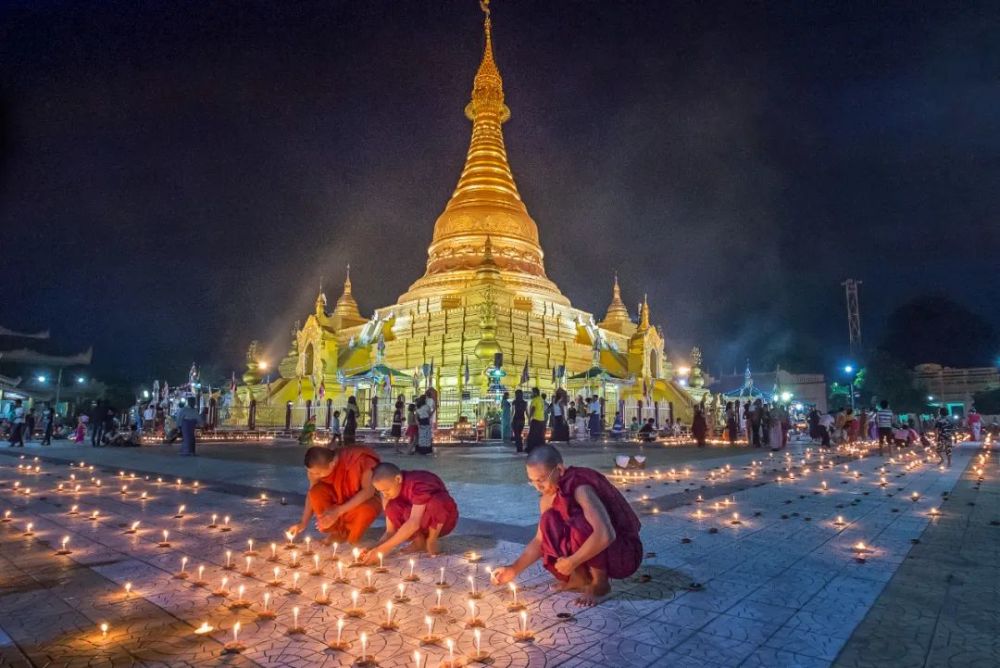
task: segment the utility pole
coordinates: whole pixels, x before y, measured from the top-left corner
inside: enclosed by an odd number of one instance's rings
[[[858,291],[862,281],[853,279],[847,279],[842,284],[845,289],[847,311],[849,331],[850,351],[853,358],[856,358],[861,351],[862,346],[860,313]]]

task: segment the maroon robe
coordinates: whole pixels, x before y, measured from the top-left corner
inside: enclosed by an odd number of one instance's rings
[[[386,517],[397,531],[409,519],[413,505],[425,505],[418,533],[427,536],[429,528],[442,525],[440,536],[446,536],[454,530],[459,516],[457,505],[448,492],[442,480],[435,474],[425,471],[405,471],[401,474],[403,479],[400,494],[385,505]]]
[[[602,552],[586,562],[585,566],[606,571],[609,578],[621,579],[632,575],[639,567],[644,552],[639,534],[641,526],[639,519],[625,498],[600,472],[582,467],[568,467],[558,481],[558,489],[550,509],[543,514],[540,520],[543,565],[558,579],[566,582],[568,576],[560,574],[554,567],[556,560],[573,555],[593,533],[593,528],[587,521],[580,506],[574,496],[576,489],[582,485],[590,486],[606,509],[616,536],[615,540]]]

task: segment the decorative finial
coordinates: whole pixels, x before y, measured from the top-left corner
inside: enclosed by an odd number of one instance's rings
[[[346,267],[346,275],[345,279],[344,288],[345,294],[349,294],[351,291],[350,268],[349,262]]]
[[[487,235],[484,248],[484,255],[483,262],[493,262],[492,249],[492,243],[491,236]]]
[[[490,0],[480,0],[480,8],[484,13],[487,20],[490,18],[490,13],[489,4]]]

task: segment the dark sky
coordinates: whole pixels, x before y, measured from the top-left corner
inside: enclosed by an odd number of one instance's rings
[[[578,307],[604,314],[615,267],[630,306],[648,292],[653,314],[677,354],[701,344],[711,372],[741,367],[744,358],[822,370],[843,358],[847,335],[842,279],[861,278],[865,338],[875,340],[889,310],[908,297],[937,290],[952,294],[998,323],[1000,296],[1000,4],[993,2],[570,2],[495,0],[495,48],[513,118],[505,126],[508,152],[522,195],[538,224],[549,274]],[[0,324],[17,329],[50,328],[63,353],[95,345],[95,374],[183,377],[192,360],[238,371],[249,339],[266,341],[274,358],[286,351],[291,323],[308,313],[322,275],[334,300],[347,261],[362,311],[393,302],[423,271],[434,222],[456,184],[471,130],[462,112],[481,53],[481,14],[475,1],[252,2],[25,1],[4,3],[0,20],[0,231],[3,285]]]

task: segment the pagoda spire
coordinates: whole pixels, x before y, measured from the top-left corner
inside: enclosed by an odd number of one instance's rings
[[[628,310],[621,298],[620,289],[617,272],[615,272],[613,286],[613,294],[611,302],[608,306],[604,320],[601,322],[601,326],[618,325],[631,322]]]
[[[650,317],[647,295],[644,293],[643,301],[640,310],[640,318],[639,329],[644,332],[650,328],[650,322],[649,315]]]
[[[358,306],[353,297],[350,276],[350,266],[348,263],[347,267],[343,291],[342,295],[337,300],[333,313],[334,316],[339,316],[343,319],[356,320],[364,320],[360,313]]]
[[[412,285],[400,301],[408,301],[448,292],[459,291],[477,269],[487,236],[492,238],[494,260],[504,279],[514,287],[556,303],[569,304],[556,285],[546,277],[537,227],[521,198],[510,167],[501,125],[510,118],[510,109],[506,106],[502,78],[495,58],[489,2],[484,0],[479,3],[484,14],[483,27],[484,43],[482,56],[474,78],[470,99],[464,113],[472,122],[472,133],[463,169],[452,195],[435,224],[425,275]]]

